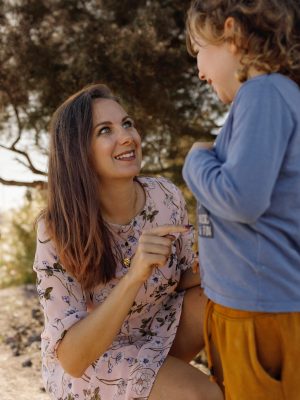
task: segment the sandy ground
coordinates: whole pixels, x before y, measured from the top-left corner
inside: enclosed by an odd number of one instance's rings
[[[14,287],[0,290],[0,400],[49,400],[49,396],[45,393],[41,379],[40,342],[40,335],[43,328],[43,318],[34,286],[30,285],[26,286]],[[191,364],[205,372],[205,367],[194,360]]]
[[[34,286],[23,286],[4,289],[0,290],[0,400],[49,400],[49,396],[44,391],[40,371],[40,342],[39,337],[42,330],[42,318]]]

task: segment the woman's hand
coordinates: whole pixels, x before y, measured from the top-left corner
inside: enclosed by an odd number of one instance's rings
[[[97,306],[84,318],[72,326],[67,332],[58,346],[57,353],[58,358],[63,368],[71,375],[75,377],[81,377],[88,366],[107,350],[118,333],[131,307],[135,300],[137,294],[144,282],[151,274],[154,267],[158,266],[162,266],[166,263],[171,251],[171,246],[176,234],[187,232],[191,226],[175,225],[163,225],[143,232],[140,238],[136,253],[131,262],[131,266],[128,272],[111,291],[105,301]]]
[[[144,282],[149,278],[152,273],[154,267],[161,267],[165,265],[170,255],[171,251],[172,243],[177,237],[173,234],[186,233],[191,227],[187,225],[164,225],[143,231],[141,237],[140,235],[138,246],[135,254],[131,261],[131,265],[128,274],[130,277],[136,281]]]

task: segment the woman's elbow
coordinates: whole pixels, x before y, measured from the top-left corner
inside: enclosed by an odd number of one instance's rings
[[[74,378],[81,378],[83,375],[85,371],[86,370],[81,370],[83,371],[66,371],[68,374]]]
[[[81,358],[80,362],[72,357],[71,358],[69,354],[64,354],[63,350],[60,345],[57,350],[57,358],[61,366],[65,372],[74,378],[81,378],[88,366],[84,366],[83,364],[83,360]]]
[[[59,359],[60,364],[63,369],[66,373],[74,378],[81,378],[84,373],[86,369],[81,366],[76,365],[76,363],[65,362]]]
[[[80,370],[71,369],[65,370],[67,369],[63,368],[65,372],[69,375],[74,378],[81,378],[84,373],[85,370],[79,371]]]

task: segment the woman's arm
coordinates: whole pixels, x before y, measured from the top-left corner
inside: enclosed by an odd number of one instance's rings
[[[136,253],[132,260],[130,268],[128,272],[114,288],[104,302],[89,313],[86,317],[75,324],[68,330],[58,346],[57,353],[58,358],[63,368],[71,375],[76,377],[80,377],[91,363],[107,350],[118,333],[131,307],[140,288],[146,279],[151,275],[154,265],[159,266],[163,266],[170,254],[172,241],[170,238],[164,236],[169,234],[181,232],[186,232],[186,227],[172,225],[174,226],[164,226],[158,227],[146,232],[141,235]]]
[[[113,289],[105,301],[94,309],[84,318],[71,327],[67,332],[58,347],[57,352],[57,356],[64,370],[74,377],[81,377],[88,366],[107,350],[119,331],[129,311],[142,284],[142,282],[135,278],[129,271]]]
[[[182,273],[179,283],[177,287],[177,291],[180,291],[188,289],[200,285],[200,278],[199,273],[194,269],[197,268],[195,264],[193,267],[188,269]],[[194,263],[198,265],[198,261],[194,261],[196,262]]]

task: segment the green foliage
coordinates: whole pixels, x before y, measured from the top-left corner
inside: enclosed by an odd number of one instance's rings
[[[190,0],[54,0],[0,0],[0,145],[11,151],[38,177],[36,182],[28,182],[27,186],[40,187],[47,173],[35,168],[31,150],[47,156],[48,145],[47,134],[50,117],[57,106],[71,94],[93,81],[106,83],[123,101],[126,108],[136,121],[139,130],[143,137],[144,174],[162,174],[178,184],[184,191],[192,221],[194,213],[195,202],[190,193],[184,188],[181,175],[181,169],[184,158],[193,141],[208,138],[224,110],[207,86],[198,80],[196,62],[186,53],[184,23]],[[31,271],[35,245],[35,232],[33,225],[36,209],[42,203],[41,194],[30,192],[34,199],[27,198],[24,206],[12,215],[9,225],[0,238],[0,285],[31,281],[35,278]],[[0,182],[8,184],[23,184],[16,181],[7,182],[0,172]]]
[[[185,12],[191,0],[102,0],[54,0],[27,0],[9,1],[0,2],[1,33],[0,38],[0,131],[0,138],[7,138],[1,143],[14,143],[16,136],[13,129],[7,129],[7,120],[18,126],[18,134],[24,135],[46,153],[45,137],[50,117],[55,109],[66,97],[88,84],[94,82],[103,82],[109,85],[124,102],[126,107],[134,117],[144,138],[144,154],[145,170],[162,172],[186,154],[186,149],[193,140],[207,137],[212,130],[216,128],[216,123],[223,110],[207,86],[199,82],[195,60],[187,54],[185,43]]]
[[[4,232],[1,232],[0,243],[1,250],[0,267],[0,287],[22,284],[34,283],[36,278],[32,269],[35,251],[36,241],[36,233],[34,223],[37,213],[42,209],[44,202],[43,193],[31,190],[26,193],[24,205],[18,209],[11,212],[6,221]]]

